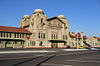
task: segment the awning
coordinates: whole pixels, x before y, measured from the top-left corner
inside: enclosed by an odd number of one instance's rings
[[[48,39],[48,41],[53,42],[62,42],[66,43],[66,40],[62,39]]]

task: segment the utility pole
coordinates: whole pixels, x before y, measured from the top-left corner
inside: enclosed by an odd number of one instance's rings
[[[78,28],[77,30],[77,51],[78,49]]]

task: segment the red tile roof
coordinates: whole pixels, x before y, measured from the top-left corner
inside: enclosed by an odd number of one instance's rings
[[[11,32],[24,33],[31,33],[31,32],[23,28],[10,27],[6,26],[0,26],[0,31]]]
[[[98,40],[100,40],[100,37],[92,36]]]
[[[97,40],[100,40],[100,38],[97,38]]]
[[[70,37],[74,37],[76,36],[70,33],[69,34]]]
[[[73,31],[72,34],[75,34]]]
[[[30,38],[31,37],[27,37],[25,38],[29,40]]]
[[[70,34],[70,37],[76,37],[74,35]]]
[[[87,36],[83,36],[83,39],[87,39]]]
[[[79,32],[75,35],[75,37],[76,39],[78,34],[78,38],[81,39],[81,36]]]

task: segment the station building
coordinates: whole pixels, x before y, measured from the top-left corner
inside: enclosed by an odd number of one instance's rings
[[[47,18],[43,11],[41,9],[38,9],[34,10],[34,12],[32,16],[28,15],[24,15],[21,20],[19,24],[19,28],[11,27],[4,26],[0,26],[0,48],[12,47],[13,48],[65,48],[69,43],[69,22],[67,21],[65,16],[63,15],[56,16],[51,18]]]

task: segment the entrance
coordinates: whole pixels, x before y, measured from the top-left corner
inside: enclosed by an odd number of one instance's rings
[[[58,47],[58,43],[52,43],[51,46],[51,48],[57,48]]]
[[[5,46],[5,48],[12,48],[12,44],[11,46],[10,41],[6,41]]]

